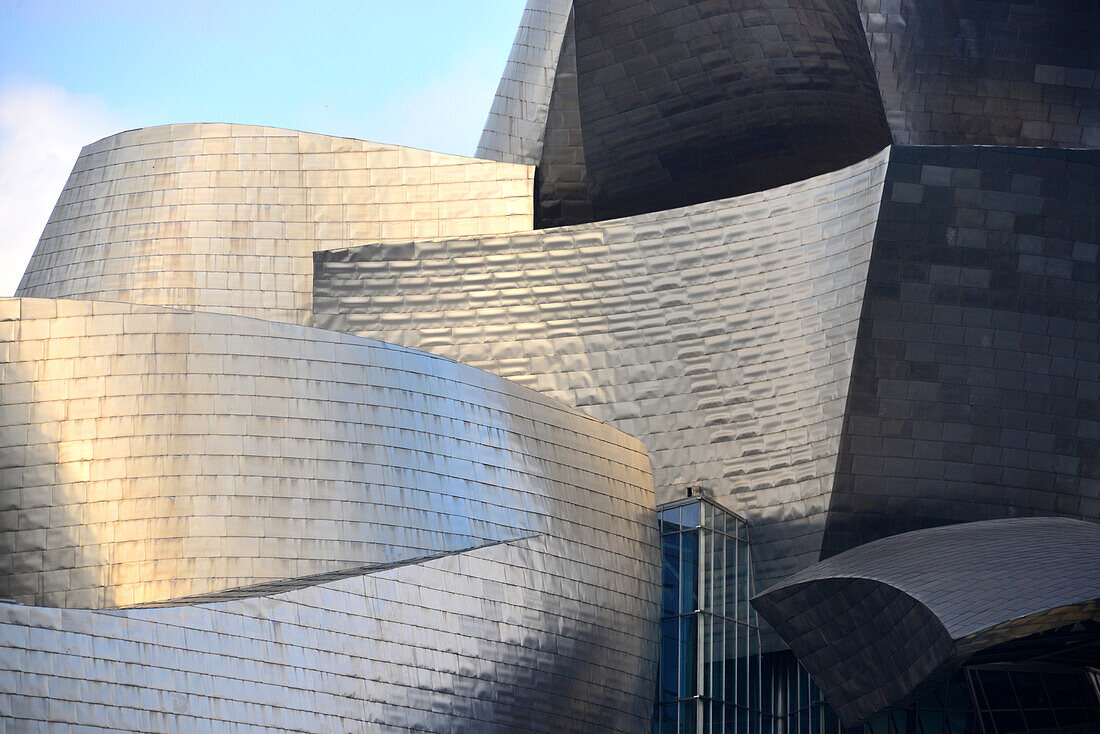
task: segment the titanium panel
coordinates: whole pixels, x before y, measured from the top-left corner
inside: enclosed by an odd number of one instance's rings
[[[966,144],[1100,148],[1100,43],[1096,29],[1100,26],[1100,5],[1074,0],[968,0],[859,0],[859,7],[894,143],[918,145]]]
[[[584,152],[596,219],[601,220],[687,205],[775,187],[855,164],[888,146],[890,138],[856,5],[846,0],[574,0],[579,96]]]
[[[535,210],[535,227],[539,229],[588,222],[594,220],[582,139],[582,129],[579,107],[575,34],[571,15],[561,49],[548,113],[541,160],[536,171],[535,194],[537,198]]]
[[[824,560],[755,597],[752,604],[785,640],[816,681],[847,727],[905,698],[926,682],[942,679],[976,653],[1002,643],[1090,619],[1100,619],[1100,524],[1065,518],[1020,518],[969,523],[922,530],[878,540]]]
[[[16,294],[29,297],[94,299],[208,310],[306,324],[310,315],[312,252],[357,243],[529,231],[533,222],[533,168],[302,132],[229,124],[165,125],[120,133],[87,146],[78,158]]]
[[[536,165],[541,158],[548,111],[566,25],[572,10],[572,0],[528,0],[515,40],[475,154],[479,158],[503,162]]]
[[[646,558],[655,558],[651,507],[643,524],[615,518],[613,530],[595,526],[571,538],[543,535],[269,596],[153,609],[99,610],[52,609],[0,603],[0,712],[13,730],[210,731],[547,732],[638,732],[648,727],[654,682],[658,580],[655,563],[637,560],[635,542],[644,541]],[[634,496],[599,494],[606,484],[589,493],[601,513],[652,496],[640,487]],[[579,507],[557,527],[562,530],[592,510]]]
[[[317,325],[424,349],[500,374],[578,408],[641,439],[651,452],[659,502],[682,497],[685,487],[703,484],[722,502],[751,520],[759,579],[774,580],[818,560],[826,509],[834,475],[855,335],[887,158],[886,151],[846,169],[768,192],[620,220],[515,236],[367,246],[316,253],[314,306]]]
[[[1,299],[0,310],[4,360],[0,364],[0,499],[0,595],[47,606],[104,607],[165,601],[244,586],[428,556],[541,533],[591,546],[632,577],[606,582],[629,585],[643,598],[656,560],[652,484],[645,449],[638,441],[518,385],[446,359],[347,335],[235,316],[86,301]]]
[[[864,300],[840,455],[822,551],[824,557],[884,536],[944,524],[1015,516],[1058,515],[1094,520],[1100,517],[1100,231],[1096,202],[1100,200],[1100,151],[979,147],[895,147],[891,156]]]

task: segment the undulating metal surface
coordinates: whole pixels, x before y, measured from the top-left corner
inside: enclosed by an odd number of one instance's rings
[[[751,521],[758,577],[767,583],[817,561],[836,459],[856,330],[887,157],[884,152],[854,166],[796,184],[738,198],[607,222],[514,236],[366,246],[316,253],[314,306],[317,325],[424,349],[510,378],[578,408],[641,439],[651,452],[659,501],[681,497],[686,486],[701,484]]]
[[[976,653],[1016,639],[1100,617],[1100,524],[1066,518],[1019,518],[953,525],[916,531],[878,540],[826,559],[758,595],[752,604],[785,640],[811,674],[847,726],[858,722],[914,693],[924,683],[941,679]]]
[[[541,159],[548,112],[565,29],[572,7],[572,0],[528,0],[511,52],[503,73],[475,154],[479,158],[512,163],[536,165]]]
[[[0,604],[0,709],[11,730],[168,731],[295,731],[572,732],[613,731],[631,734],[648,728],[654,681],[658,576],[655,564],[637,560],[632,544],[653,542],[653,527],[620,518],[566,538],[570,522],[594,517],[592,504],[606,512],[649,496],[645,490],[625,499],[600,492],[606,485],[587,493],[598,498],[549,529],[566,531],[559,538],[548,534],[264,597],[153,609],[75,610]]]
[[[599,527],[604,539],[594,543],[617,569],[616,555],[643,581],[653,559],[652,490],[645,448],[632,438],[514,383],[435,356],[333,332],[224,315],[85,301],[2,299],[0,305],[6,359],[0,365],[3,389],[2,563],[0,594],[28,603],[69,607],[105,607],[162,601],[242,586],[407,559],[538,533],[582,539]]]
[[[918,145],[971,144],[1072,147],[1100,147],[1100,44],[1096,35],[1100,22],[1100,4],[1071,0],[857,0],[894,143]]]
[[[105,300],[220,311],[296,323],[309,323],[313,251],[356,243],[526,231],[532,227],[533,168],[322,135],[245,125],[196,124],[163,126],[123,132],[86,146],[77,161],[16,294],[21,296]]]
[[[607,219],[702,202],[774,187],[852,165],[889,145],[890,139],[858,12],[852,0],[574,0],[580,114],[585,158],[596,219]]]
[[[979,147],[893,147],[863,304],[842,442],[823,546],[824,557],[886,535],[943,524],[1027,515],[1059,515],[1100,519],[1100,226],[1095,202],[1100,201],[1100,151]]]

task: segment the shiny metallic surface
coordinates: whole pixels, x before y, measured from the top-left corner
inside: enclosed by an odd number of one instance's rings
[[[944,524],[1007,517],[1059,515],[1091,520],[1100,518],[1100,230],[1096,204],[1100,199],[1100,151],[982,147],[893,147],[864,298],[842,441],[822,551],[825,557],[884,536]]]
[[[78,158],[16,294],[21,296],[107,300],[218,311],[302,324],[309,324],[313,251],[359,243],[526,231],[532,226],[532,168],[343,138],[262,127],[222,124],[156,126],[120,133],[87,146]]]
[[[414,558],[543,532],[575,506],[596,509],[599,489],[629,501],[616,516],[635,543],[647,538],[648,462],[640,443],[517,385],[442,358],[335,333],[238,317],[84,301],[5,299],[2,303],[7,359],[0,365],[4,393],[3,560],[0,594],[33,604],[70,607],[108,607],[161,601],[263,582]],[[644,563],[648,551],[634,546],[620,550]]]
[[[515,40],[475,154],[479,158],[512,163],[536,165],[541,158],[548,111],[560,52],[567,22],[572,10],[572,0],[528,0]]]
[[[890,139],[857,9],[852,0],[574,0],[581,137],[596,220],[626,216],[768,189],[855,164],[888,146]]]
[[[1100,177],[1095,10],[1066,3],[880,0],[530,0],[475,159],[270,128],[222,124],[176,125],[118,133],[83,150],[14,299],[0,299],[0,595],[0,677],[0,723],[17,730],[632,731],[720,719],[796,731],[827,711],[793,650],[846,721],[943,715],[986,716],[981,702],[920,703],[966,678],[957,666],[1056,660],[1083,681],[1089,664],[1063,648],[1096,650],[1100,639]],[[658,532],[656,500],[693,529],[700,496],[743,518],[717,532]],[[662,606],[661,588],[689,587],[710,572],[701,603]],[[654,708],[661,637],[684,663],[660,676],[665,705]],[[739,600],[737,614],[707,602],[707,592]],[[761,619],[743,604],[755,583]],[[715,688],[714,671],[743,689]],[[662,633],[662,609],[677,633]]]
[[[926,681],[951,672],[975,653],[1005,642],[1100,616],[1100,524],[1064,518],[1022,518],[953,525],[891,536],[832,557],[763,592],[752,601],[759,612],[781,634],[824,691],[846,725],[852,725],[908,695]]]
[[[591,528],[572,539],[543,535],[269,596],[162,608],[98,611],[0,605],[0,712],[11,731],[58,730],[68,726],[115,731],[335,731],[536,732],[643,731],[648,725],[655,658],[654,567],[629,560],[624,573],[606,573],[630,544],[618,545],[614,532]],[[605,509],[624,504],[605,495]],[[617,530],[630,532],[630,525],[617,520]]]
[[[1100,148],[1100,44],[1097,40],[1100,5],[1072,0],[971,0],[857,0],[894,143],[918,145],[969,144]]]
[[[686,486],[700,484],[751,522],[758,577],[763,585],[818,560],[840,436],[856,331],[888,154],[884,153],[841,171],[758,194],[620,220],[516,236],[370,246],[317,253],[314,302],[316,324],[429,351],[500,374],[574,406],[641,439],[650,450],[659,502],[680,497]]]

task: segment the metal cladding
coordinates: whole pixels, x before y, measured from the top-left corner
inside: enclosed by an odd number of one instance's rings
[[[15,295],[103,300],[211,310],[303,324],[309,323],[313,251],[363,241],[401,241],[415,238],[505,233],[530,229],[532,222],[532,168],[354,140],[271,128],[223,124],[192,124],[155,127],[119,133],[83,148]]]
[[[883,536],[948,523],[1027,515],[1061,515],[1096,520],[1100,515],[1100,225],[1095,210],[1100,197],[1100,151],[977,147],[893,148],[877,225],[853,367],[844,430],[823,547],[824,557]]]
[[[571,13],[572,0],[528,0],[506,67],[503,74],[476,152],[476,157],[505,162],[535,165],[541,158],[548,111],[560,52],[567,22]]]
[[[736,535],[739,575],[718,582],[768,590],[755,602],[774,627],[744,646],[708,641],[704,610],[683,593],[661,680],[671,682],[658,724],[771,721],[780,728],[822,709],[792,689],[817,691],[779,638],[788,642],[849,723],[916,695],[959,665],[1050,647],[1100,625],[1100,160],[1096,7],[987,0],[530,0],[475,159],[271,128],[219,124],[177,125],[124,132],[83,149],[14,299],[0,299],[0,588],[0,681],[0,714],[25,728],[616,732],[645,730],[654,706],[662,576],[655,503],[701,497],[745,518],[749,538]],[[700,569],[684,542],[685,590]]]
[[[884,148],[890,141],[857,8],[848,0],[713,0],[703,3],[681,0],[574,0],[580,114],[584,153],[597,220],[702,202],[773,187],[851,165]]]
[[[620,575],[578,559],[612,562],[618,555],[572,540],[543,535],[386,570],[363,570],[357,575],[292,591],[221,602],[186,604],[153,609],[79,610],[0,604],[0,710],[17,732],[37,725],[97,727],[112,731],[334,731],[537,732],[642,731],[648,724],[652,695],[656,632],[650,566],[632,559]],[[601,530],[589,529],[593,543],[610,537]]]
[[[486,158],[539,165],[535,221],[539,227],[560,226],[670,208],[765,189],[850,165],[889,145],[997,145],[1100,148],[1100,47],[1095,38],[1100,8],[1070,0],[1013,2],[936,0],[784,0],[780,3],[670,0],[531,0],[477,153]]]
[[[755,567],[763,580],[776,580],[817,560],[836,460],[864,284],[887,159],[882,153],[851,168],[767,192],[626,219],[514,236],[413,243],[407,246],[372,245],[317,253],[314,302],[316,325],[431,351],[508,377],[576,407],[641,439],[650,450],[659,502],[682,496],[684,488],[702,484],[753,522]]]
[[[1097,39],[1100,5],[1074,0],[971,0],[857,0],[894,143],[921,145],[964,144],[1074,147],[1100,147],[1100,45]]]
[[[449,360],[341,334],[238,317],[96,302],[0,299],[8,357],[0,367],[6,398],[3,452],[13,459],[3,489],[18,494],[20,507],[3,511],[5,573],[0,593],[25,603],[70,607],[113,607],[201,595],[213,591],[455,551],[550,530],[548,524],[584,506],[600,527],[646,525],[647,459],[640,443],[524,388]],[[623,510],[610,515],[606,494],[619,495]],[[630,558],[645,558],[645,547],[621,548]],[[635,527],[624,538],[643,539]]]
[[[44,297],[0,300],[3,346],[0,451],[3,593],[31,606],[2,606],[0,712],[21,723],[88,724],[135,730],[242,725],[313,731],[368,726],[445,731],[636,731],[648,721],[655,676],[659,581],[652,478],[644,445],[614,429],[511,382],[443,358],[309,326],[313,252],[350,241],[501,232],[530,228],[532,168],[293,132],[225,124],[131,130],[84,149],[19,290]],[[103,610],[133,604],[156,609]]]
[[[998,644],[1084,620],[1095,619],[1100,610],[1100,524],[1062,518],[1024,518],[960,524],[917,531],[879,540],[827,559],[757,596],[752,604],[781,633],[848,726],[900,700],[928,680],[960,664],[975,653]]]

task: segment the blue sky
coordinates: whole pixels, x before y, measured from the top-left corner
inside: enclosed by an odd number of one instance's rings
[[[115,131],[167,123],[217,121],[268,125],[472,155],[526,0],[380,0],[292,2],[240,0],[127,0],[0,0],[0,296],[12,293],[81,146]]]

